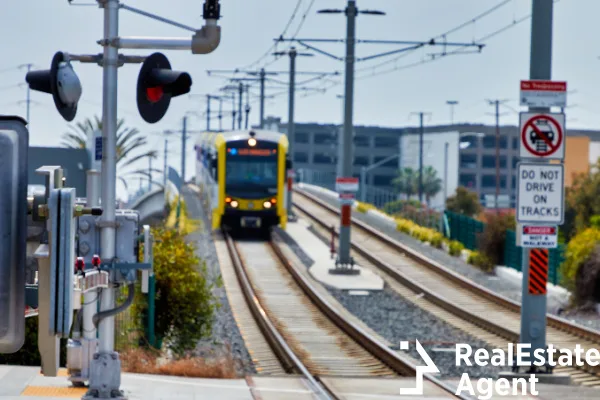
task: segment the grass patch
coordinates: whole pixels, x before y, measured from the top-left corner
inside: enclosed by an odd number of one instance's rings
[[[159,375],[199,378],[228,379],[233,379],[238,378],[235,368],[235,363],[230,353],[224,356],[216,357],[209,360],[205,358],[195,357],[190,356],[178,359],[170,360],[162,360],[158,351],[138,348],[127,350],[120,355],[122,366],[124,372]]]

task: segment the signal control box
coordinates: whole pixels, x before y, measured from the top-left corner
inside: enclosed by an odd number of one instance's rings
[[[138,263],[139,212],[135,210],[116,210],[116,215],[115,256],[119,263]],[[100,225],[102,220],[102,216],[83,215],[78,218],[77,225],[76,247],[75,249],[77,257],[83,257],[85,263],[86,269],[92,269],[92,257],[95,255],[101,255]],[[101,260],[104,262],[109,262],[109,260]]]

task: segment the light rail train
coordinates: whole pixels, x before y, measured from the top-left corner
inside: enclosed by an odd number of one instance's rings
[[[288,141],[287,136],[278,132],[262,130],[242,130],[226,132],[208,132],[200,134],[196,143],[196,183],[200,188],[205,205],[211,212],[210,218],[213,230],[226,226],[236,231],[253,230],[260,234],[267,233],[272,226],[280,226],[285,229],[287,218],[286,200],[287,196],[286,172],[291,166],[288,156]]]

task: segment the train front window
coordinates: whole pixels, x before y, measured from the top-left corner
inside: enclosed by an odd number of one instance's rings
[[[231,196],[243,198],[260,198],[272,196],[277,193],[277,156],[245,156],[228,154],[226,164],[226,193]]]

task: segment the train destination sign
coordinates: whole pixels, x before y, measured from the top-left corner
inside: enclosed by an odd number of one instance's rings
[[[518,163],[517,221],[518,223],[562,225],[564,221],[564,166],[561,164],[548,164]]]

